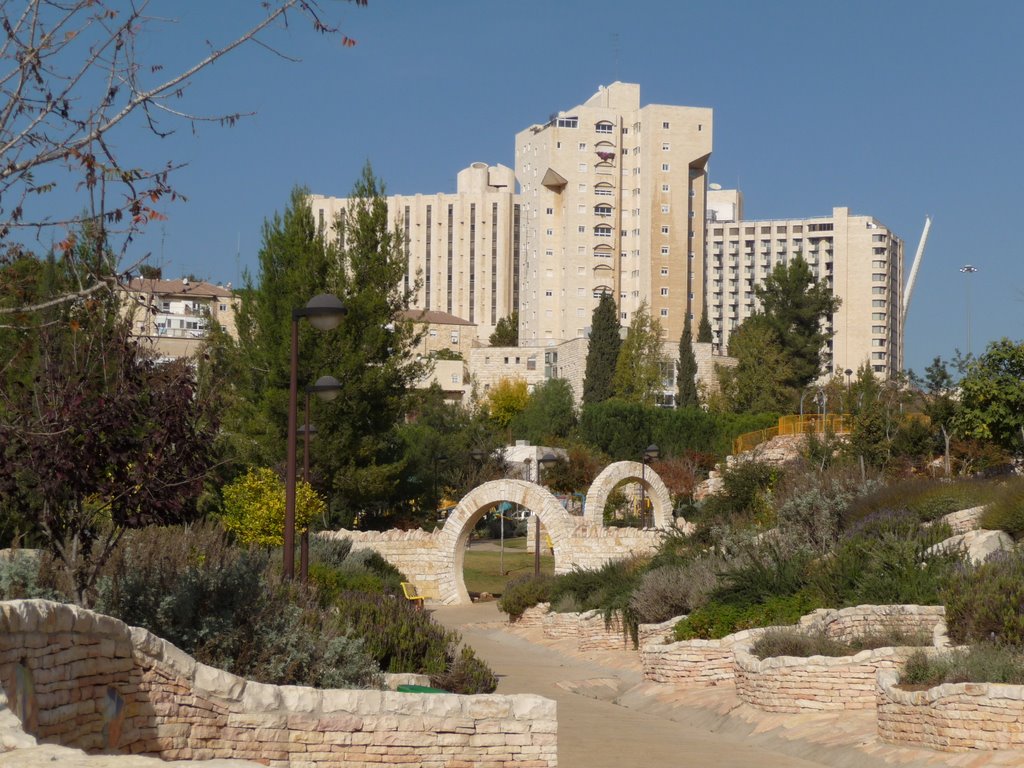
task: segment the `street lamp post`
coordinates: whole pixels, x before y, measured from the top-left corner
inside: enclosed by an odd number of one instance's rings
[[[978,268],[970,264],[967,264],[960,268],[960,272],[965,274],[969,277],[966,282],[966,307],[967,355],[970,356],[971,352],[971,300],[970,275],[979,271]]]
[[[294,579],[295,512],[296,482],[298,371],[298,321],[305,316],[317,330],[331,330],[339,325],[347,310],[337,297],[325,293],[312,297],[304,308],[292,309],[290,349],[290,370],[286,470],[286,487],[283,568],[283,579],[288,580]]]
[[[437,491],[437,487],[438,465],[444,464],[448,462],[448,456],[444,454],[439,454],[434,456],[432,460],[433,472],[433,502],[435,506],[435,514],[438,510],[440,500]]]
[[[327,402],[334,400],[341,391],[341,383],[334,376],[322,376],[313,384],[305,387],[305,398],[304,425],[298,429],[303,433],[303,481],[309,485],[310,479],[310,457],[309,442],[316,433],[316,427],[310,424],[310,395],[315,393],[320,400]],[[309,549],[309,532],[308,525],[301,535],[300,554],[300,578],[303,583],[308,583]]]
[[[641,462],[642,466],[641,475],[641,497],[640,528],[646,528],[647,518],[645,488],[646,482],[645,473],[646,467],[649,461],[656,460],[660,455],[660,448],[655,444],[650,444],[644,451],[641,456]]]
[[[535,510],[534,515],[536,519],[535,532],[535,546],[534,573],[535,577],[539,577],[540,573],[541,557],[541,546],[540,529],[541,525],[539,516]],[[557,457],[549,451],[537,460],[537,483],[541,485],[542,477],[542,466],[546,466],[557,462]]]

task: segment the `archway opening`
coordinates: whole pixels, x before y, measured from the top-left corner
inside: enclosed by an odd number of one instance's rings
[[[490,504],[479,510],[476,522],[470,521],[471,531],[459,545],[461,552],[461,572],[469,597],[472,601],[494,599],[501,596],[510,580],[534,576],[537,564],[534,552],[536,537],[536,517],[528,507],[511,501],[503,500]],[[550,535],[542,525],[540,530],[541,552],[539,567],[541,575],[553,575],[555,559]]]

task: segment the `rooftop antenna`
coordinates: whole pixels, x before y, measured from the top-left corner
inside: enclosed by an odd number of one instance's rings
[[[620,57],[619,32],[612,32],[611,37],[613,60],[613,82],[619,81],[621,79],[620,74]]]
[[[236,255],[236,271],[235,284],[239,285],[241,284],[240,273],[240,230],[237,234]]]

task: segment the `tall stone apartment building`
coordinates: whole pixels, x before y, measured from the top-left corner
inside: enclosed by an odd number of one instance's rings
[[[408,263],[406,284],[416,288],[413,305],[421,310],[442,312],[464,319],[474,326],[478,338],[486,343],[498,320],[512,313],[518,303],[520,236],[520,208],[515,191],[515,173],[508,167],[477,162],[458,173],[456,193],[394,195],[387,198],[389,218],[403,229]],[[321,228],[343,241],[345,232],[336,227],[337,220],[350,203],[347,198],[310,195],[313,214]]]
[[[549,345],[584,336],[601,293],[615,296],[623,325],[627,325],[640,303],[645,300],[671,339],[679,339],[687,312],[699,318],[702,307],[706,170],[712,147],[712,109],[656,105],[640,106],[640,86],[617,82],[602,88],[584,103],[554,115],[547,123],[530,126],[516,135],[516,176],[520,185],[522,247],[519,286],[520,344]]]
[[[729,334],[758,307],[754,291],[774,266],[800,252],[843,303],[830,322],[835,335],[827,351],[828,371],[854,369],[867,361],[878,376],[889,377],[902,368],[901,309],[904,243],[877,220],[835,207],[829,217],[764,221],[744,221],[742,194],[706,183],[713,135],[712,109],[662,105],[641,106],[639,85],[617,82],[601,88],[584,103],[556,113],[515,135],[515,168],[476,162],[458,173],[455,193],[388,196],[389,217],[405,232],[408,285],[417,287],[413,304],[418,310],[455,316],[461,340],[471,340],[466,373],[485,386],[503,376],[520,376],[532,382],[557,376],[570,378],[576,391],[592,313],[602,292],[615,297],[624,327],[644,300],[664,329],[665,368],[669,372],[687,314],[692,318],[694,334],[705,305],[717,342],[703,351],[702,371],[713,377],[715,356],[727,350]],[[519,352],[482,350],[499,319],[519,311]],[[312,194],[312,212],[321,227],[343,241],[345,233],[334,226],[349,200]],[[666,373],[665,404],[671,404],[671,377]],[[444,382],[454,389],[456,374],[452,372]]]
[[[827,327],[834,332],[825,355],[825,375],[857,369],[866,362],[879,377],[890,378],[903,368],[902,301],[904,242],[872,216],[852,215],[847,207],[833,207],[832,215],[812,218],[754,221],[743,219],[743,199],[738,190],[709,189],[707,236],[708,264],[706,292],[714,340],[726,349],[730,332],[761,306],[754,292],[776,265],[785,264],[798,253],[807,261],[815,278],[826,283],[842,303]]]

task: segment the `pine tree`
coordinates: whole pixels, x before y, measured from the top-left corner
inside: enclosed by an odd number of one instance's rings
[[[823,330],[822,322],[838,309],[841,300],[833,295],[827,283],[816,281],[806,261],[798,253],[787,265],[777,265],[762,286],[755,287],[755,293],[763,308],[763,313],[791,362],[792,376],[787,385],[799,390],[814,380],[821,374],[823,345],[833,334]]]
[[[658,320],[651,315],[646,302],[642,302],[635,313],[625,340],[622,344],[614,372],[613,385],[615,396],[631,402],[636,402],[645,405],[654,405],[657,393],[661,390],[662,383],[661,368],[661,342],[662,328]]]
[[[688,315],[684,322],[684,326],[679,345],[679,358],[677,372],[677,407],[681,408],[699,406],[699,401],[696,383],[697,366],[693,346],[690,320]]]
[[[604,401],[613,395],[612,381],[621,345],[620,328],[617,308],[614,300],[610,294],[604,293],[593,313],[583,389],[583,404],[587,405]]]
[[[711,343],[713,340],[712,329],[707,316],[707,309],[704,305],[702,312],[698,328],[697,343]]]

